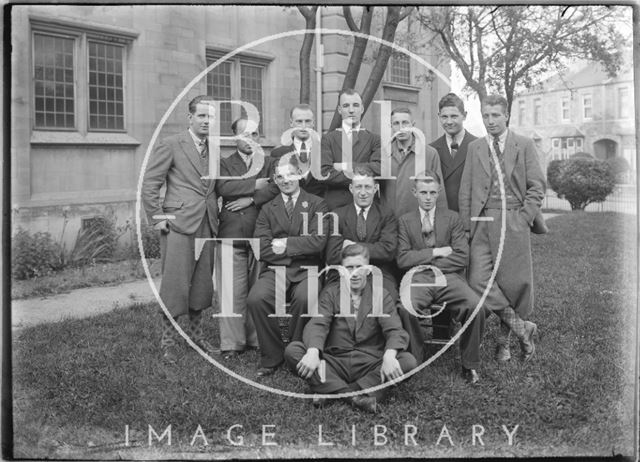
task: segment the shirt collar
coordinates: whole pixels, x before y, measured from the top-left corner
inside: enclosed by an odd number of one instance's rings
[[[503,147],[507,137],[509,130],[510,129],[505,129],[505,131],[501,134],[500,134],[498,138],[498,142],[501,147]],[[492,146],[494,139],[493,135],[488,134],[486,138],[488,142],[489,145]]]
[[[301,189],[298,189],[296,193],[292,194],[291,197],[295,206],[296,202],[297,204],[297,200],[300,194]],[[288,195],[281,192],[282,197],[285,205],[288,200],[289,196]]]
[[[197,148],[200,149],[202,140],[203,141],[206,141],[207,138],[206,137],[202,139],[195,135],[189,126],[188,131],[192,138]]]
[[[253,154],[249,155],[243,153],[239,151],[237,151],[240,156],[245,163],[245,164],[249,162],[250,159],[252,159]]]
[[[412,138],[410,143],[407,148],[403,148],[402,147],[399,140],[395,137],[392,142],[393,151],[398,152],[402,151],[404,149],[404,152],[408,154],[412,152],[415,153],[415,136],[411,134]]]
[[[303,141],[297,138],[293,138],[293,144],[295,148],[295,150],[299,153],[301,150],[301,146]],[[311,146],[312,144],[310,139],[304,141],[306,150],[309,152],[311,151]]]
[[[450,149],[452,143],[454,142],[458,144],[458,146],[460,146],[465,135],[465,131],[463,128],[459,133],[454,136],[456,137],[452,137],[447,133],[445,133],[445,134],[447,145]]]
[[[371,207],[371,203],[369,206],[363,209],[364,211],[364,215],[365,219],[367,218],[369,211]],[[360,213],[361,207],[354,203],[354,207],[357,215]]]
[[[435,216],[436,206],[435,206],[428,212],[431,223],[434,224],[435,222]],[[427,212],[423,210],[423,209],[419,207],[421,222],[424,220],[424,217]]]
[[[349,123],[342,122],[342,130],[347,133],[351,133],[353,131],[359,131],[363,129],[361,126],[361,123],[358,123],[356,127],[351,127],[353,126]]]

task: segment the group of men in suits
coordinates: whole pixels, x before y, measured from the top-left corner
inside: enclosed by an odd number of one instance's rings
[[[189,131],[162,141],[151,157],[144,178],[142,194],[148,219],[162,234],[162,273],[161,298],[174,318],[188,314],[193,341],[207,353],[230,358],[250,348],[260,348],[259,377],[271,375],[285,362],[310,384],[313,393],[361,393],[347,398],[355,406],[372,412],[383,392],[366,393],[367,388],[398,378],[425,360],[424,331],[419,319],[430,316],[431,303],[444,305],[444,313],[465,327],[459,334],[463,375],[471,384],[479,381],[480,353],[486,314],[495,313],[502,323],[495,358],[503,362],[510,358],[509,335],[512,331],[520,342],[524,361],[533,356],[536,325],[527,320],[534,306],[529,232],[545,228],[539,212],[545,184],[533,142],[509,131],[506,99],[494,95],[482,101],[482,116],[488,135],[478,139],[464,129],[465,112],[463,100],[451,93],[440,99],[438,115],[445,134],[427,146],[408,108],[397,108],[391,113],[392,145],[383,147],[379,136],[361,127],[362,99],[353,89],[340,92],[337,109],[343,125],[319,138],[315,133],[313,108],[303,103],[292,108],[286,143],[272,151],[260,168],[252,167],[258,136],[255,124],[241,117],[232,124],[238,150],[220,161],[220,179],[208,179],[208,106],[200,96],[189,103]],[[201,331],[201,312],[212,304],[214,262],[217,266],[216,291],[222,311],[233,315],[220,317],[220,350],[214,348]],[[161,344],[165,360],[178,361],[173,322],[164,320]],[[222,240],[216,253],[208,243],[196,261],[193,257],[196,237]],[[278,316],[289,316],[289,344],[285,349]],[[392,179],[380,179],[382,161],[390,160]],[[163,183],[167,185],[164,203],[159,196]],[[483,306],[479,299],[487,291]],[[501,227],[504,212],[507,226]]]

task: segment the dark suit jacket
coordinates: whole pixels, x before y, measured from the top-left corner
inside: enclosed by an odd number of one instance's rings
[[[469,143],[478,138],[465,130],[465,135],[457,151],[456,155],[452,158],[448,148],[445,135],[432,142],[430,145],[436,149],[439,155],[441,168],[444,181],[444,186],[447,198],[448,208],[457,212],[459,210],[458,203],[458,194]]]
[[[322,256],[326,243],[329,226],[328,216],[323,217],[323,234],[319,235],[318,228],[319,222],[317,212],[327,213],[327,207],[322,199],[301,190],[293,211],[292,219],[290,220],[286,212],[285,205],[281,194],[263,206],[257,218],[254,237],[260,239],[260,260],[262,264],[262,273],[274,270],[268,269],[270,265],[287,267],[286,274],[289,281],[294,282],[299,282],[307,277],[307,271],[300,266],[322,266]],[[272,249],[272,240],[278,238],[287,238],[287,245],[284,254],[275,254]],[[303,213],[307,213],[308,221],[308,235],[303,235]]]
[[[337,129],[324,135],[321,140],[321,171],[323,176],[329,175],[326,179],[321,180],[327,187],[325,199],[330,210],[347,204],[352,201],[352,196],[348,189],[351,179],[342,172],[335,169],[333,164],[344,162],[342,154],[342,139],[343,133],[341,129]],[[381,143],[380,136],[363,129],[358,132],[357,142],[353,144],[352,155],[353,168],[359,165],[367,165],[376,175],[380,175],[381,169]]]
[[[327,286],[320,296],[318,311],[323,317],[311,317],[305,328],[303,334],[303,342],[307,348],[316,348],[328,354],[335,355],[348,352],[359,351],[381,358],[387,348],[402,351],[407,348],[409,340],[408,333],[402,328],[402,324],[392,299],[388,292],[381,288],[383,292],[383,313],[389,317],[368,317],[373,308],[373,297],[371,280],[365,287],[357,317],[336,317],[340,312],[340,288],[338,284]]]
[[[334,211],[338,217],[339,231],[339,236],[330,235],[328,239],[326,256],[327,264],[332,265],[340,265],[342,246],[345,239],[361,243],[369,249],[370,255],[370,264],[380,268],[384,277],[388,278],[395,282],[393,264],[396,255],[398,224],[394,214],[375,201],[368,212],[366,222],[367,233],[363,242],[357,237],[357,216],[355,206],[351,203],[339,208]],[[338,280],[338,274],[333,270],[329,281]]]
[[[223,197],[223,205],[219,215],[220,219],[218,237],[223,238],[252,238],[260,206],[273,198],[266,187],[260,190],[255,190],[256,178],[268,178],[271,170],[271,159],[265,155],[265,162],[259,173],[246,179],[228,180],[217,180],[215,189],[218,195]],[[230,156],[221,159],[220,168],[220,177],[244,175],[247,171],[246,164],[237,151]],[[254,203],[244,209],[233,212],[225,208],[226,204],[242,197],[253,197]]]
[[[310,172],[308,176],[300,180],[300,187],[308,193],[321,197],[325,195],[326,186],[318,181]],[[282,156],[291,152],[295,153],[291,160],[297,162],[298,158],[294,145],[293,144],[286,146],[287,145],[280,146],[271,151],[270,155],[273,160],[272,169],[272,175],[275,171],[275,169],[279,160]],[[278,187],[273,183],[270,190],[274,193],[274,198],[279,192]]]
[[[523,204],[520,213],[522,217],[531,228],[535,221],[544,223],[540,209],[544,196],[546,185],[545,175],[542,171],[535,146],[532,140],[509,130],[504,148],[505,178],[509,183],[514,193]],[[468,150],[468,159],[465,165],[459,193],[459,202],[460,216],[466,230],[470,231],[470,236],[473,237],[478,222],[471,221],[471,217],[478,217],[486,204],[490,193],[491,177],[490,152],[489,147],[485,138],[478,138],[470,144]]]
[[[159,143],[150,157],[143,179],[141,194],[144,207],[149,225],[154,225],[163,220],[152,218],[157,215],[174,215],[175,219],[169,220],[170,228],[174,231],[185,234],[194,234],[201,223],[206,211],[213,236],[217,236],[218,220],[217,197],[215,191],[215,180],[201,180],[210,173],[203,168],[200,155],[189,132],[185,130],[181,133],[164,139]],[[160,190],[166,182],[166,192],[162,205],[160,201]]]
[[[421,217],[418,208],[414,211],[403,215],[399,220],[398,248],[397,261],[399,267],[405,271],[419,265],[431,265],[436,267],[444,273],[458,273],[462,275],[468,263],[469,247],[463,225],[457,213],[449,210],[436,207],[434,224],[435,240],[435,247],[451,246],[453,253],[447,257],[433,257],[433,249],[426,246],[422,233]]]

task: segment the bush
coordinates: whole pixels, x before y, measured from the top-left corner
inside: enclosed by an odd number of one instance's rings
[[[108,261],[112,259],[116,250],[118,242],[118,235],[114,221],[108,218],[99,216],[91,219],[88,222],[79,232],[74,247],[69,256],[69,262],[78,265],[82,265],[96,261]]]
[[[141,224],[142,240],[144,251],[146,258],[151,258],[158,259],[161,255],[160,248],[159,231],[155,230],[153,227],[143,223]],[[136,252],[139,256],[139,250],[137,240],[134,244]]]
[[[626,182],[626,178],[627,174],[631,169],[629,163],[625,158],[616,156],[610,158],[605,161],[609,165],[617,183],[622,183]]]
[[[11,260],[13,277],[20,280],[47,275],[61,268],[63,265],[61,258],[62,249],[59,244],[54,241],[49,233],[38,232],[31,236],[25,229],[20,228],[12,240],[12,251]]]
[[[553,160],[549,165],[547,171],[547,177],[549,185],[557,194],[559,198],[568,200],[573,210],[582,210],[591,203],[604,201],[613,190],[615,186],[615,178],[608,163],[603,161],[581,159]]]
[[[578,152],[570,156],[570,159],[582,159],[595,160],[595,158],[592,154],[585,152]]]

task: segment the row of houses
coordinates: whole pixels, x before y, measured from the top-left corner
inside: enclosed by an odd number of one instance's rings
[[[47,231],[58,237],[66,224],[64,240],[71,245],[79,229],[95,216],[114,215],[119,225],[134,219],[136,191],[142,162],[160,120],[165,120],[158,137],[170,135],[186,128],[187,103],[194,95],[207,94],[222,101],[237,100],[249,101],[259,109],[261,117],[261,144],[267,152],[279,144],[281,133],[288,127],[290,107],[299,102],[299,52],[304,36],[305,20],[295,7],[261,6],[122,5],[66,6],[14,5],[11,11],[12,68],[11,173],[14,230],[20,226],[31,231]],[[318,123],[325,130],[333,116],[352,45],[341,7],[322,7],[316,17],[320,28],[345,30],[345,34],[319,34],[311,54],[311,104],[317,109]],[[449,90],[448,81],[439,78],[427,83],[417,77],[429,71],[403,54],[394,54],[375,99],[392,101],[392,107],[409,106],[414,112],[417,126],[434,139],[438,135],[437,100]],[[223,104],[220,111],[221,129],[228,134],[231,121],[240,115],[240,105]],[[379,105],[373,103],[362,123],[371,130],[379,133]],[[371,71],[372,61],[365,59],[356,88],[362,89]],[[241,49],[206,74],[202,73],[212,62]],[[222,145],[224,155],[233,151],[232,141]],[[424,54],[423,58],[436,68],[434,57]],[[448,65],[437,69],[449,76]]]

